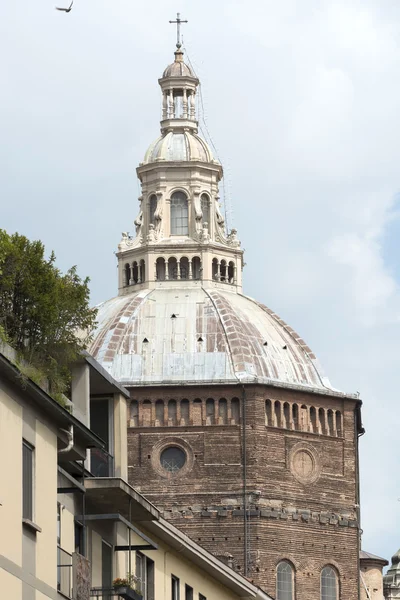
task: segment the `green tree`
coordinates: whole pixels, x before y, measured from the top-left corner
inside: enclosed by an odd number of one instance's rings
[[[82,280],[78,275],[74,266],[63,275],[55,265],[55,256],[53,252],[46,260],[44,245],[39,241],[30,241],[25,237],[17,233],[10,235],[0,228],[0,327],[12,346],[31,364],[42,371],[48,378],[53,392],[61,392],[68,382],[69,366],[81,351],[86,348],[90,338],[88,332],[92,331],[96,318],[96,310],[89,307],[89,278]]]

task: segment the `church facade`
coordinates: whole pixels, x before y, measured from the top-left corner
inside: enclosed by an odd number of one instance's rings
[[[337,392],[324,376],[316,358],[302,338],[273,311],[242,293],[243,252],[235,229],[227,233],[219,202],[219,186],[224,170],[205,141],[199,136],[196,108],[199,81],[184,59],[178,43],[174,62],[166,68],[159,82],[162,94],[161,135],[150,146],[137,170],[142,189],[135,238],[124,232],[118,248],[118,296],[99,305],[98,322],[90,352],[131,394],[127,427],[129,482],[155,504],[174,525],[279,600],[357,600],[359,596],[359,494],[358,439],[362,432],[359,396]]]

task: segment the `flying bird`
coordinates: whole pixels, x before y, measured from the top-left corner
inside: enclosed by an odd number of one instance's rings
[[[70,6],[68,8],[56,7],[55,6],[56,10],[68,13],[71,11],[73,4],[74,0],[72,0]]]

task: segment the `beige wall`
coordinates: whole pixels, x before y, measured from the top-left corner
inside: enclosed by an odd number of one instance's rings
[[[383,600],[383,582],[382,567],[376,566],[361,566],[361,582],[360,589],[361,591],[360,596],[361,600]],[[367,595],[366,588],[367,588],[369,595]]]
[[[20,567],[22,563],[22,407],[2,390],[0,390],[0,447],[2,484],[0,492],[0,533],[0,554],[17,564]]]
[[[55,589],[57,582],[57,437],[49,428],[40,421],[36,419],[35,469],[35,522],[42,528],[42,532],[36,535],[36,576]]]
[[[0,582],[1,598],[5,600],[18,600],[22,598],[22,581],[12,575],[6,571],[0,568]]]

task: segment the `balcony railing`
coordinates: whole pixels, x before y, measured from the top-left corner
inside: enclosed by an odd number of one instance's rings
[[[68,598],[72,598],[72,555],[62,549],[63,548],[58,547],[57,570],[57,590],[62,594]]]
[[[99,598],[102,600],[109,600],[112,598],[121,598],[124,600],[143,600],[143,596],[138,592],[132,588],[128,586],[121,586],[119,587],[113,587],[109,588],[101,587],[97,587],[91,588],[90,593],[90,598]]]
[[[114,457],[104,450],[95,448],[90,450],[90,471],[94,477],[114,477]]]

